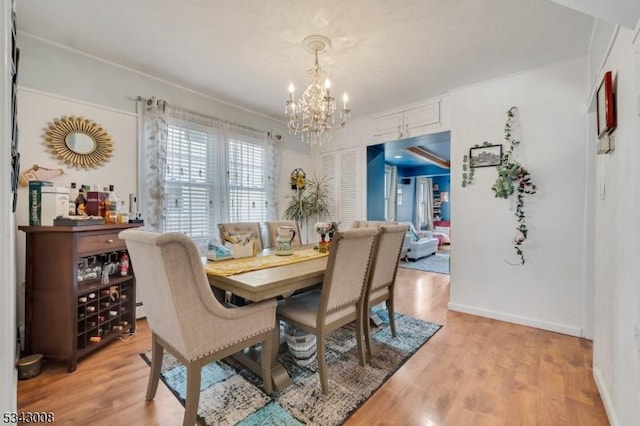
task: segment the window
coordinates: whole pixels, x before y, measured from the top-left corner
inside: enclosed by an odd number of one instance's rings
[[[390,213],[389,204],[389,200],[391,181],[391,166],[385,164],[384,177],[384,186],[385,190],[384,197],[384,206],[385,220],[389,220]]]
[[[230,207],[229,218],[231,222],[263,222],[267,220],[267,192],[265,182],[265,148],[256,144],[236,139],[230,139],[229,144],[229,203]]]
[[[207,240],[215,226],[214,219],[217,215],[210,214],[214,205],[214,200],[219,191],[216,187],[215,165],[216,149],[218,140],[217,135],[202,129],[188,128],[170,124],[168,130],[165,181],[165,193],[166,205],[163,226],[163,232],[181,232],[196,240]]]

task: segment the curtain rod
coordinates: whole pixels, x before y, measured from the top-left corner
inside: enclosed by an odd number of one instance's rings
[[[236,126],[243,129],[255,132],[262,133],[269,133],[265,131],[257,129],[244,125],[233,122],[228,120],[224,120],[216,117],[209,116],[205,114],[199,112],[176,106],[175,108],[180,109],[190,114],[196,115],[209,120],[214,120],[222,124],[226,124]],[[149,106],[154,98],[145,98],[141,96],[137,96],[137,101],[145,101]],[[168,101],[161,99],[156,99],[163,102],[168,105],[170,105]]]

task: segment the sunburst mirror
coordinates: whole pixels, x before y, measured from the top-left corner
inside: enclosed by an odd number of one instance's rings
[[[99,125],[91,120],[82,117],[64,116],[59,119],[55,119],[53,123],[50,123],[45,135],[46,144],[53,155],[59,160],[79,168],[89,168],[102,166],[109,161],[113,151],[113,145],[110,135]]]

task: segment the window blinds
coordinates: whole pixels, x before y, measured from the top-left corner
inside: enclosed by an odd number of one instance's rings
[[[169,125],[168,132],[166,164],[166,205],[164,223],[164,232],[181,232],[196,240],[207,238],[214,226],[210,212],[215,194],[215,185],[214,166],[216,150],[217,136],[213,133]]]

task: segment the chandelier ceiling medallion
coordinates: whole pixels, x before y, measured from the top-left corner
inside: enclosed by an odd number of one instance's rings
[[[350,112],[347,105],[348,101],[348,96],[345,92],[342,98],[343,106],[340,112],[340,122],[336,125],[336,103],[330,92],[331,83],[327,76],[327,72],[321,69],[318,60],[318,55],[328,50],[331,46],[330,38],[320,35],[310,35],[303,40],[303,46],[310,52],[314,54],[315,60],[314,66],[308,70],[309,78],[309,83],[301,98],[296,99],[294,95],[295,89],[292,82],[289,86],[289,97],[286,103],[285,112],[288,116],[288,128],[290,133],[301,134],[302,140],[313,145],[320,144],[329,140],[331,131],[340,127],[344,127]]]

